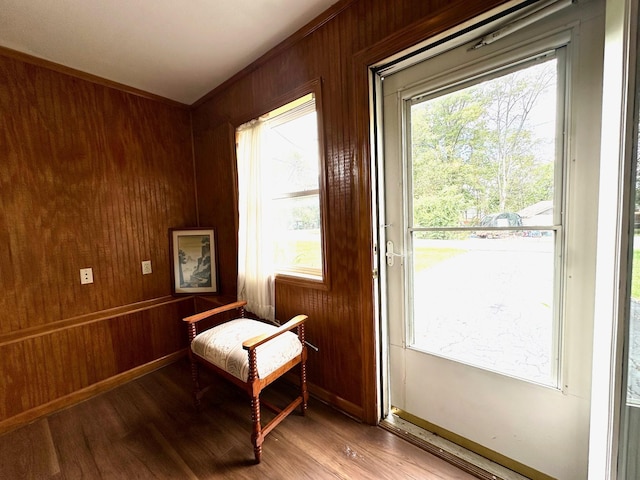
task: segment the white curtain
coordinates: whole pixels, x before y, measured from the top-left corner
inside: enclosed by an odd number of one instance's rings
[[[271,197],[268,190],[270,182],[266,180],[268,173],[266,158],[266,145],[265,134],[268,129],[263,121],[255,120],[238,128],[237,149],[239,199],[238,264],[238,299],[247,301],[247,310],[267,320],[275,320],[275,296],[273,266],[273,242],[271,234],[269,214]]]

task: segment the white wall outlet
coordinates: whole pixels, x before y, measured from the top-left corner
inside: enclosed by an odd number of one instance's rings
[[[82,268],[84,269],[80,269],[80,278],[81,284],[89,284],[93,283],[93,277],[92,268]]]
[[[151,274],[152,272],[152,268],[150,259],[146,261],[142,261],[142,271],[143,275]]]

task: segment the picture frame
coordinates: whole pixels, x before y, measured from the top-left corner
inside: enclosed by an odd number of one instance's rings
[[[169,230],[170,245],[171,269],[172,290],[173,294],[212,294],[218,292],[217,269],[216,240],[215,229],[211,227],[207,228],[193,227],[195,228],[173,228]]]

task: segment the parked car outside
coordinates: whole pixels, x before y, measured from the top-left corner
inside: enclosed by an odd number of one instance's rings
[[[519,214],[512,212],[504,212],[500,213],[490,214],[483,217],[479,225],[481,227],[520,227],[523,225],[521,216]],[[480,238],[503,238],[514,234],[510,231],[498,230],[480,230],[475,232],[475,235]]]

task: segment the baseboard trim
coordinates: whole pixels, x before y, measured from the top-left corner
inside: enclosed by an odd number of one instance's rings
[[[67,395],[4,420],[0,422],[0,435],[34,422],[39,419],[103,393],[158,369],[175,362],[183,358],[187,355],[187,349],[183,349],[178,351],[114,376],[101,381]]]
[[[318,399],[357,420],[361,422],[363,421],[364,410],[362,406],[355,405],[355,404],[346,400],[341,397],[331,393],[326,390],[311,383],[308,384],[309,393]]]
[[[308,381],[307,386],[309,394],[314,398],[324,403],[346,415],[360,422],[363,422],[363,408],[356,405]],[[282,378],[288,383],[298,389],[300,382],[298,373],[288,372]]]

